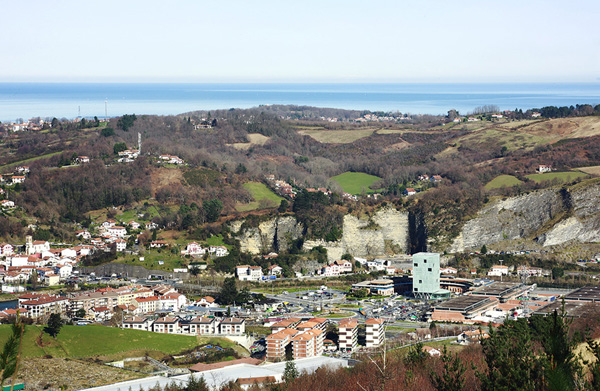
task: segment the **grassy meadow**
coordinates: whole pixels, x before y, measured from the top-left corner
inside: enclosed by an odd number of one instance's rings
[[[367,192],[373,192],[374,190],[370,188],[372,184],[381,179],[376,176],[363,173],[351,172],[347,172],[333,177],[331,179],[337,182],[342,188],[346,192],[352,194],[362,194],[363,189]]]
[[[272,207],[277,207],[280,203],[283,198],[277,195],[270,190],[265,184],[257,182],[248,182],[243,185],[245,189],[249,191],[254,199],[255,200],[251,202],[246,204],[240,204],[236,205],[236,209],[241,212],[259,209],[263,206]]]

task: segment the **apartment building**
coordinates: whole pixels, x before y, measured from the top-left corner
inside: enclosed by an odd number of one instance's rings
[[[284,319],[271,325],[271,331],[272,333],[276,333],[287,328],[295,328],[300,324],[301,320],[302,319],[298,318],[293,317],[291,318]]]
[[[187,333],[194,335],[207,334],[218,334],[219,328],[218,330],[219,323],[216,318],[202,317],[195,317],[190,321],[185,324],[182,324],[182,332],[189,330]]]
[[[365,321],[366,329],[366,340],[365,347],[370,348],[377,347],[383,343],[385,338],[384,328],[383,324],[384,322],[382,319],[372,318]]]
[[[129,329],[134,329],[138,330],[151,331],[152,321],[149,319],[151,318],[132,316],[134,317],[129,317],[123,320],[122,324],[122,328]]]
[[[25,310],[30,318],[36,319],[44,317],[54,313],[65,315],[67,312],[69,302],[67,298],[53,295],[43,295],[27,300],[19,301],[19,310]]]
[[[266,337],[267,347],[267,352],[266,356],[267,360],[272,361],[276,361],[285,359],[286,349],[291,342],[291,338],[300,332],[295,329],[287,328],[280,331],[270,335]]]
[[[339,350],[345,352],[352,352],[357,348],[358,344],[358,321],[355,319],[349,319],[351,318],[340,321],[339,326]]]
[[[325,332],[319,329],[311,329],[297,334],[291,338],[293,358],[298,359],[312,357],[321,355],[323,352],[323,347]]]

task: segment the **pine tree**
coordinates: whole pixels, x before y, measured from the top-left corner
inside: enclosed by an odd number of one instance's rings
[[[283,377],[285,382],[288,384],[298,377],[299,375],[297,368],[293,359],[287,361],[285,367]]]

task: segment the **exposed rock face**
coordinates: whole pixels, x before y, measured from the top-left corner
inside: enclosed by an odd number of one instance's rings
[[[312,240],[304,242],[304,249],[309,250],[317,246],[322,246],[328,249],[328,259],[333,260],[340,259],[343,254],[349,253],[355,256],[379,256],[387,254],[404,253],[408,250],[409,235],[408,212],[398,212],[395,208],[388,207],[378,210],[371,219],[365,218],[360,219],[351,215],[344,216],[342,239],[336,242],[327,242],[323,240]],[[279,251],[287,249],[291,241],[302,237],[303,226],[290,216],[276,218],[263,222],[256,228],[250,228],[240,233],[241,224],[237,222],[231,223],[231,228],[234,233],[239,232],[240,236],[241,250],[254,254],[272,250]]]
[[[571,191],[550,189],[537,191],[523,196],[513,197],[492,204],[482,209],[476,217],[465,224],[460,234],[454,241],[449,252],[458,252],[470,249],[478,249],[485,244],[489,245],[504,240],[535,238],[537,242],[546,246],[556,245],[572,241],[585,242],[600,242],[600,183],[589,186],[580,186]]]
[[[291,241],[299,238],[303,235],[304,227],[292,216],[284,216],[271,219],[261,223],[257,228],[250,228],[241,232],[242,222],[232,222],[230,225],[232,232],[240,234],[241,251],[253,254],[259,254],[266,251],[282,251],[287,250]]]
[[[407,212],[400,212],[390,206],[377,211],[371,219],[365,218],[359,218],[349,215],[344,216],[342,239],[336,242],[327,242],[323,240],[305,241],[303,249],[308,250],[319,245],[324,247],[328,250],[327,254],[330,261],[338,260],[346,253],[360,257],[380,256],[407,252],[409,241],[409,221]]]
[[[570,195],[570,201],[572,208],[572,216],[560,222],[539,238],[539,240],[544,246],[548,246],[560,244],[570,241],[578,241],[583,243],[600,242],[600,184],[574,190]]]

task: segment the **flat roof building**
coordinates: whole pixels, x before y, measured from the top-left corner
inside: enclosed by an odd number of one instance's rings
[[[515,299],[529,291],[533,287],[517,282],[495,282],[483,286],[474,290],[471,294],[474,296],[478,296],[493,297],[497,299],[501,302],[505,302],[508,300]]]
[[[494,298],[468,295],[469,296],[461,296],[446,301],[435,306],[431,318],[434,321],[467,322],[473,318],[482,314],[482,313],[492,309],[498,304],[498,300]]]
[[[344,319],[339,322],[339,350],[345,352],[352,352],[357,348],[358,344],[358,321],[355,319],[348,318],[350,319]]]
[[[574,291],[564,296],[564,301],[573,301],[594,302],[600,302],[600,286],[585,286]]]
[[[440,288],[440,257],[438,253],[433,253],[421,252],[413,254],[413,287],[412,291],[414,297],[428,300],[433,299],[445,298],[449,297],[450,292]]]

